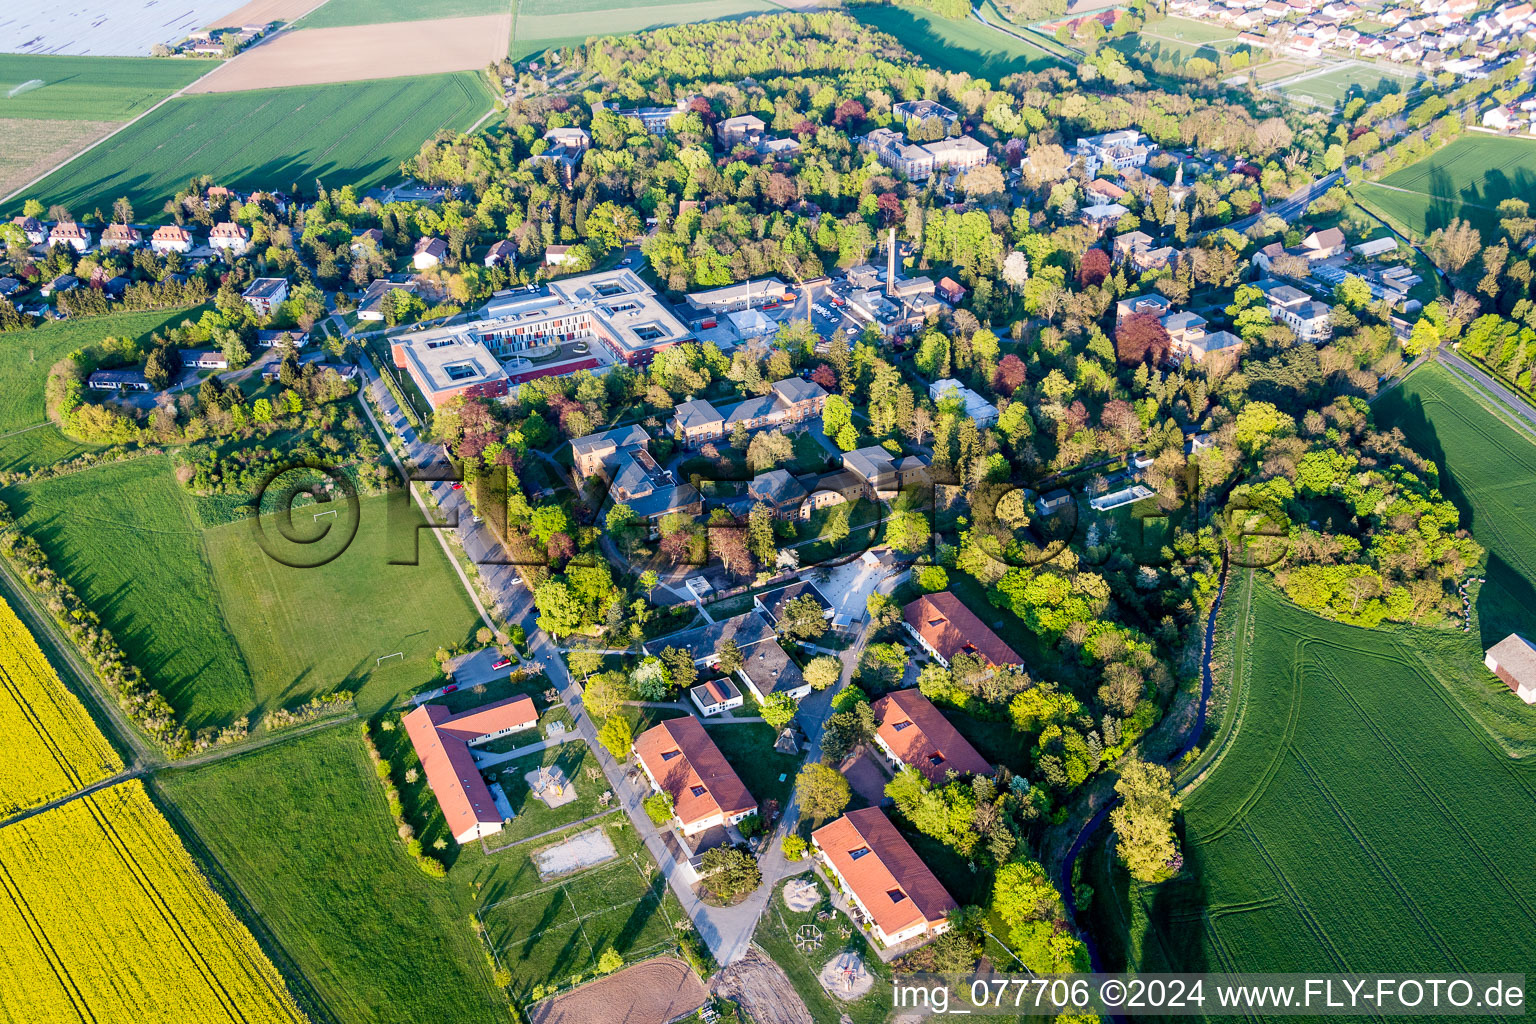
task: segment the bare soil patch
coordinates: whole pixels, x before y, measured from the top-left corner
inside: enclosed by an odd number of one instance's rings
[[[797,912],[807,912],[812,910],[821,902],[822,896],[821,890],[812,878],[802,878],[792,880],[784,886],[783,895],[786,904],[790,910]]]
[[[816,1024],[806,1005],[783,970],[754,947],[744,956],[723,970],[715,978],[713,989],[717,996],[733,1000],[758,1024]]]
[[[274,22],[291,23],[321,6],[326,0],[251,0],[243,6],[211,23],[208,27],[233,27],[247,25],[265,25]]]
[[[100,121],[0,118],[0,138],[6,141],[0,147],[0,196],[6,195],[65,162],[89,145],[120,126],[120,122]]]
[[[333,28],[302,29],[285,32],[240,54],[186,90],[190,93],[210,93],[424,75],[480,69],[503,58],[507,53],[511,24],[510,11],[504,15]]]
[[[531,1024],[590,1024],[600,1021],[616,1024],[662,1024],[698,1010],[708,1000],[705,988],[685,961],[669,957],[661,957],[640,963],[529,1008],[528,1015]]]
[[[819,980],[824,989],[836,998],[845,1001],[851,1001],[861,998],[873,988],[874,976],[865,968],[861,957],[857,953],[843,952],[827,961],[819,974]]]
[[[618,855],[613,843],[603,826],[599,825],[534,853],[532,858],[542,879],[548,879],[573,873],[615,859]]]

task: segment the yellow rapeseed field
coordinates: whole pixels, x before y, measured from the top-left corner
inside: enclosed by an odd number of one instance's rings
[[[138,780],[129,781],[0,828],[0,1001],[0,1023],[93,1021],[97,1024],[208,1024],[225,1021],[247,1024],[301,1024],[306,1021],[275,968],[244,925],[208,883]]]
[[[0,737],[4,737],[4,756],[0,758],[0,819],[77,790],[123,770],[121,760],[93,723],[79,699],[66,689],[23,623],[9,606],[0,600]]]

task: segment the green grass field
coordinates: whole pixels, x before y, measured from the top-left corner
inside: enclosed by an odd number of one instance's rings
[[[47,423],[0,438],[0,472],[25,472],[67,460],[89,451],[96,450],[96,446],[76,442],[64,437],[58,429]]]
[[[153,456],[2,491],[25,533],[34,536],[156,687],[160,689],[192,729],[224,724],[243,713],[253,716],[341,688],[356,690],[360,710],[368,714],[429,683],[436,673],[431,657],[438,646],[461,642],[479,623],[471,604],[433,539],[424,536],[419,566],[387,564],[401,549],[392,547],[384,498],[367,499],[360,505],[357,537],[341,556],[315,569],[290,568],[270,558],[259,545],[250,519],[204,531],[195,520],[192,497],[174,480],[168,458]],[[375,666],[376,658],[398,651],[405,655]]]
[[[328,185],[350,184],[360,191],[398,175],[397,167],[439,129],[464,130],[488,109],[492,101],[479,74],[464,72],[446,75],[179,97],[57,171],[29,190],[30,196],[83,211],[108,207],[115,198],[126,195],[139,209],[156,209],[193,175],[208,174],[229,187],[274,189],[314,195],[317,179]]]
[[[776,801],[781,811],[787,805],[803,756],[779,753],[772,748],[776,735],[773,728],[763,723],[713,724],[707,732],[761,807],[765,807],[770,800]],[[723,719],[706,720],[706,725]]]
[[[200,312],[196,308],[168,311],[123,313],[77,320],[53,321],[35,330],[0,336],[0,435],[45,422],[46,415],[44,389],[49,370],[57,361],[77,349],[100,342],[104,337],[129,337],[139,340],[147,339],[151,334],[190,317],[196,319]],[[3,466],[5,459],[0,457],[0,468],[12,468]]]
[[[600,0],[578,0],[570,5],[554,0],[525,0],[520,2],[516,16],[509,59],[520,60],[548,49],[579,45],[591,36],[629,34],[686,23],[739,18],[757,14],[782,12],[782,8],[766,0],[641,0],[617,4],[604,3]]]
[[[1148,24],[1141,32],[1112,41],[1111,45],[1124,52],[1140,51],[1154,55],[1181,54],[1186,57],[1198,56],[1215,61],[1224,53],[1234,50],[1241,44],[1236,43],[1237,30],[1213,21],[1207,22],[1177,17],[1169,17]]]
[[[848,13],[864,24],[892,35],[921,61],[944,71],[963,72],[995,82],[1010,74],[1061,66],[1059,61],[1045,50],[971,19],[950,20],[913,8],[890,6],[861,6],[850,8]]]
[[[64,120],[124,121],[138,115],[158,101],[202,76],[220,63],[213,60],[179,60],[125,57],[89,57],[0,54],[0,118],[18,118]]]
[[[1536,140],[1482,135],[1463,136],[1428,158],[1385,177],[1380,183],[1365,182],[1356,187],[1356,196],[1422,239],[1458,216],[1476,225],[1488,239],[1497,228],[1497,203],[1508,198],[1530,199],[1536,192]]]
[[[1410,444],[1442,466],[1441,489],[1462,509],[1462,522],[1488,551],[1487,583],[1475,588],[1476,636],[1485,649],[1517,629],[1528,636],[1536,632],[1536,442],[1501,421],[1481,397],[1450,371],[1435,363],[1417,369],[1402,385],[1376,403],[1376,414],[1381,424],[1403,428]],[[1536,714],[1526,713],[1521,719],[1530,723]]]
[[[1382,68],[1355,65],[1338,69],[1288,85],[1279,87],[1274,91],[1287,98],[1299,98],[1321,107],[1341,106],[1354,94],[1372,101],[1389,94],[1413,88],[1417,78],[1394,73]]]
[[[509,0],[329,0],[320,7],[294,23],[301,28],[325,28],[468,17],[507,13]]]
[[[1455,678],[1481,651],[1465,634],[1412,630],[1364,630],[1323,620],[1297,609],[1267,584],[1256,588],[1241,728],[1210,774],[1184,798],[1184,873],[1155,887],[1132,886],[1101,854],[1086,878],[1096,891],[1093,908],[1107,971],[1127,962],[1144,971],[1500,971],[1536,958],[1536,891],[1523,867],[1536,832],[1536,760],[1512,761],[1449,691],[1479,683]],[[1485,670],[1475,699],[1517,706],[1510,712],[1536,717]]]
[[[509,1018],[469,923],[473,900],[465,883],[427,878],[410,860],[395,832],[384,797],[365,755],[355,726],[350,723],[213,765],[161,775],[156,784],[224,874],[236,880],[242,898],[339,1024],[412,1024],[428,1020],[500,1024]]]

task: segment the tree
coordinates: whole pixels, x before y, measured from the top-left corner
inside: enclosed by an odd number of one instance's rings
[[[599,652],[587,650],[572,650],[566,654],[566,660],[570,673],[574,676],[585,678],[601,670],[602,656]]]
[[[615,538],[619,544],[627,549],[635,542],[643,524],[638,515],[630,506],[621,502],[613,505],[606,516],[606,524],[609,534]]]
[[[752,438],[748,446],[746,455],[748,466],[754,474],[759,474],[792,457],[794,452],[792,440],[780,430],[761,432]]]
[[[827,437],[835,439],[840,431],[851,422],[853,407],[851,402],[841,395],[828,395],[822,411],[821,421],[823,431]]]
[[[574,632],[582,626],[584,619],[584,611],[581,605],[572,595],[567,584],[552,577],[538,584],[534,593],[534,602],[539,614],[538,620],[540,628],[554,637],[566,636]]]
[[[834,439],[839,449],[845,452],[852,451],[858,447],[859,439],[858,432],[851,423],[842,426]]]
[[[1116,350],[1122,364],[1132,365],[1149,361],[1155,365],[1162,363],[1168,356],[1172,345],[1170,337],[1157,316],[1151,313],[1136,313],[1125,318],[1116,328],[1115,337]]]
[[[777,553],[773,528],[773,512],[765,503],[757,502],[751,509],[748,516],[748,546],[751,553],[763,568],[771,567],[776,563]]]
[[[793,719],[798,709],[798,702],[788,693],[770,693],[760,706],[760,713],[765,722],[778,732],[788,725]]]
[[[808,845],[805,838],[792,832],[786,834],[781,841],[781,847],[786,860],[792,862],[800,861],[806,856]]]
[[[906,553],[915,553],[927,545],[931,533],[927,518],[921,512],[914,510],[893,512],[887,522],[887,542],[893,549]]]
[[[728,676],[739,670],[744,663],[743,654],[734,639],[728,638],[721,642],[716,651],[717,662],[716,666],[720,671]]]
[[[133,208],[129,200],[125,197],[120,197],[113,202],[113,218],[115,223],[127,225],[133,221]]]
[[[584,689],[582,700],[588,712],[594,719],[603,720],[618,716],[625,702],[634,698],[627,678],[617,670],[591,676]]]
[[[1061,901],[1060,895],[1039,863],[1025,860],[1006,864],[997,873],[993,890],[992,911],[1003,925],[1011,930],[1021,924],[1054,916]]]
[[[723,900],[733,901],[754,891],[762,884],[761,872],[755,860],[742,850],[731,847],[715,847],[704,854],[700,871],[705,877],[708,889]]]
[[[1173,791],[1171,776],[1167,768],[1132,758],[1122,763],[1116,789],[1123,802],[1110,813],[1117,840],[1117,856],[1136,880],[1150,883],[1163,880],[1178,872],[1182,863],[1173,829],[1173,817],[1182,804]]]
[[[1434,232],[1429,239],[1429,247],[1437,262],[1448,271],[1455,273],[1467,266],[1482,250],[1481,236],[1477,229],[1468,222],[1456,217],[1445,227]]]
[[[671,794],[664,792],[658,792],[643,800],[643,806],[648,816],[658,828],[663,827],[670,821],[674,812],[674,802]]]
[[[805,680],[816,690],[823,690],[837,683],[841,676],[842,665],[838,658],[830,655],[823,655],[811,660],[806,666],[804,673]]]
[[[615,759],[621,762],[626,761],[631,752],[633,737],[632,729],[627,718],[620,714],[615,714],[604,722],[598,733],[599,740]]]
[[[1079,286],[1083,288],[1099,285],[1110,275],[1112,269],[1108,253],[1101,248],[1094,247],[1085,252],[1081,260],[1078,276]]]
[[[611,974],[624,966],[624,958],[610,946],[600,956],[597,966],[597,971],[602,974]]]
[[[829,627],[822,605],[813,594],[806,594],[786,602],[777,626],[780,634],[789,638],[804,642],[813,641],[824,635]]]
[[[796,778],[796,792],[802,813],[808,815],[818,823],[832,819],[841,813],[851,801],[851,789],[846,778],[832,767],[819,762],[811,762],[802,767]]]
[[[850,534],[850,506],[845,502],[831,508],[822,529],[822,538],[832,543],[835,550],[840,551],[842,543]]]
[[[1441,333],[1426,315],[1416,321],[1407,339],[1402,342],[1402,351],[1408,357],[1415,358],[1439,346],[1441,341]]]
[[[691,651],[668,646],[661,651],[660,660],[666,667],[673,685],[685,691],[692,688],[697,678],[697,668]]]
[[[947,590],[949,581],[947,574],[943,566],[931,565],[923,567],[918,571],[917,578],[918,585],[924,590],[931,593]]]

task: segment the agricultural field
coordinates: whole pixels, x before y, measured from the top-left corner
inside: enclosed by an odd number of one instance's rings
[[[535,987],[566,982],[571,975],[592,970],[604,949],[612,948],[630,962],[665,951],[675,944],[674,921],[682,921],[681,909],[632,828],[609,826],[603,829],[619,855],[613,860],[541,884],[529,858],[539,850],[585,830],[578,826],[561,835],[482,858],[472,855],[460,858],[450,878],[474,868],[474,862],[493,866],[498,882],[485,887],[488,893],[502,892],[476,911],[485,928],[485,939],[500,966],[511,972],[513,999],[522,1004],[532,999]]]
[[[6,139],[6,147],[0,151],[0,196],[9,194],[63,163],[92,143],[116,128],[119,122],[72,120],[53,120],[29,118],[0,118],[0,136]]]
[[[182,88],[219,65],[217,61],[119,57],[80,57],[0,53],[0,118],[32,118],[50,120],[125,121],[140,114],[165,97]]]
[[[0,600],[0,735],[6,736],[6,756],[0,763],[0,818],[71,793],[123,770],[122,760],[96,726],[78,698],[66,688],[33,637],[9,605]]]
[[[315,10],[296,21],[294,26],[306,29],[344,27],[402,22],[471,17],[508,13],[510,0],[327,0]]]
[[[414,864],[397,837],[382,790],[369,763],[355,725],[340,725],[244,756],[159,776],[156,784],[221,873],[238,880],[243,896],[330,1014],[339,1024],[407,1024],[427,1020],[499,1024],[507,1019],[506,1002],[493,985],[488,966],[469,925],[468,887],[427,878]]]
[[[1060,66],[1059,61],[1044,49],[970,19],[959,21],[943,18],[919,9],[894,6],[859,6],[848,9],[848,13],[862,23],[893,36],[921,61],[941,70],[966,73],[995,82],[1011,74]]]
[[[156,209],[192,176],[206,173],[227,186],[243,189],[268,188],[313,195],[316,181],[352,184],[359,192],[398,175],[397,167],[439,129],[465,130],[490,108],[491,98],[480,75],[466,71],[444,75],[177,97],[29,189],[29,196],[83,211],[108,207],[115,198],[126,195],[139,209]]]
[[[5,436],[0,436],[0,472],[24,473],[71,459],[88,452],[98,450],[98,446],[74,441],[66,437],[52,424],[40,424]]]
[[[1394,971],[1442,970],[1495,972],[1536,958],[1536,890],[1523,870],[1536,830],[1536,759],[1513,760],[1466,711],[1454,691],[1482,687],[1475,699],[1525,707],[1479,665],[1480,647],[1462,632],[1409,629],[1366,630],[1322,620],[1291,605],[1270,584],[1255,588],[1252,621],[1263,625],[1248,637],[1238,732],[1202,782],[1183,796],[1185,871],[1162,886],[1134,886],[1101,849],[1084,876],[1096,891],[1092,906],[1107,971],[1127,964],[1144,971]]]
[[[1375,412],[1379,423],[1402,428],[1413,448],[1435,460],[1442,470],[1440,488],[1462,511],[1462,523],[1489,552],[1485,585],[1474,585],[1475,638],[1484,650],[1514,631],[1536,634],[1536,444],[1524,433],[1502,421],[1487,402],[1450,370],[1432,362],[1415,371],[1404,383],[1376,403]],[[1536,716],[1527,710],[1516,719],[1527,724],[1528,734],[1536,740]]]
[[[1497,229],[1497,204],[1508,198],[1529,199],[1536,191],[1536,140],[1475,134],[1461,137],[1428,158],[1395,172],[1378,182],[1364,182],[1355,187],[1355,196],[1420,240],[1459,217],[1472,223],[1488,237]]]
[[[340,688],[357,690],[360,708],[368,712],[389,704],[399,693],[420,688],[436,671],[432,658],[437,647],[463,641],[478,623],[473,608],[432,537],[422,536],[420,565],[389,565],[391,556],[409,557],[409,545],[393,548],[383,496],[361,503],[356,537],[342,554],[316,569],[293,568],[269,558],[257,541],[251,519],[203,530],[195,519],[192,497],[177,482],[167,457],[151,456],[0,491],[25,533],[34,537],[152,682],[194,730],[296,704]],[[340,515],[310,522],[316,534],[329,526],[342,536]],[[402,655],[376,667],[378,657],[399,651]]]
[[[592,36],[629,34],[686,23],[740,18],[763,13],[782,13],[782,8],[768,0],[682,0],[609,3],[602,0],[581,0],[568,4],[553,0],[520,0],[515,17],[509,56],[513,60],[520,60],[548,49],[579,45]]]
[[[77,349],[100,342],[104,337],[125,337],[143,341],[155,332],[189,318],[196,319],[201,311],[196,307],[170,311],[132,312],[75,320],[50,322],[37,329],[8,336],[0,346],[0,469],[6,469],[4,453],[9,449],[4,435],[45,422],[46,416],[44,389],[49,370],[57,361]]]
[[[0,828],[0,865],[5,893],[0,900],[0,966],[0,1020],[89,1020],[107,1024],[178,1024],[190,1020],[260,1024],[307,1021],[276,969],[247,929],[204,878],[139,781],[133,780]],[[5,1008],[27,1008],[23,1019]]]

